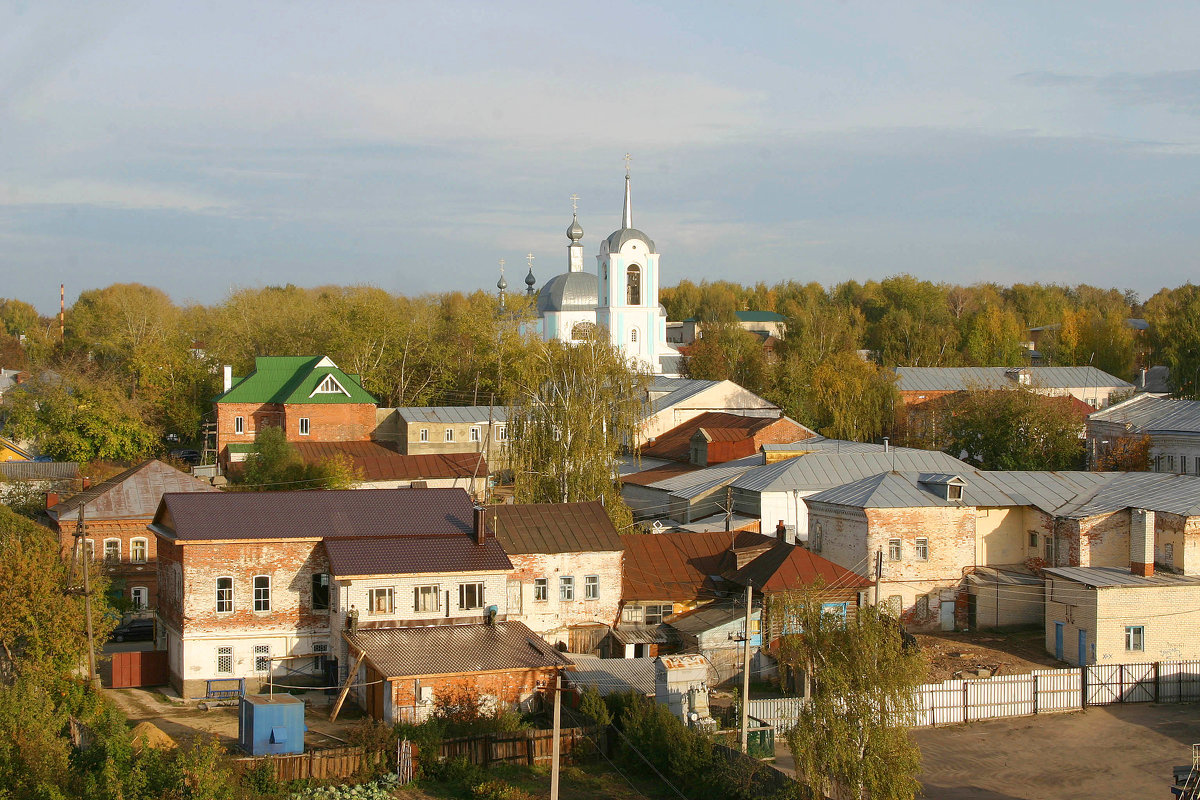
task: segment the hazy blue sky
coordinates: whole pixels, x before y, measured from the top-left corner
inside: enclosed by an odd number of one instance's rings
[[[217,301],[234,285],[369,283],[404,294],[494,285],[498,258],[508,260],[510,285],[520,286],[529,250],[540,282],[564,270],[571,193],[577,193],[589,269],[601,238],[619,226],[624,152],[632,151],[635,223],[657,241],[667,284],[680,278],[832,282],[908,272],[934,280],[1087,282],[1151,292],[1196,279],[1200,248],[1200,3],[695,3],[207,2],[111,3],[0,2],[0,296],[17,296],[54,311],[61,280],[70,299],[86,288],[133,280],[160,286],[178,300]]]

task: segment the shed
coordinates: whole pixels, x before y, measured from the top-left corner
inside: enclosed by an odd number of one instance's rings
[[[241,699],[239,709],[239,746],[253,756],[276,754],[298,754],[304,752],[304,734],[307,729],[304,720],[304,702],[289,694],[270,695],[244,695]]]

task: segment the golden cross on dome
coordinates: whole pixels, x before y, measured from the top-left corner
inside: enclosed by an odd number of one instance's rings
[[[500,260],[499,258],[499,265],[501,274],[503,274],[504,270],[505,262],[506,264],[505,259],[501,258]]]
[[[577,205],[579,197],[577,194],[572,194],[570,197],[573,207],[573,213],[577,213]]]
[[[627,177],[629,177],[630,169],[630,164],[632,159],[631,154],[627,152],[624,157],[625,164],[626,168]]]
[[[532,269],[532,262],[535,258],[535,257],[532,253],[528,253],[526,258],[530,269]]]

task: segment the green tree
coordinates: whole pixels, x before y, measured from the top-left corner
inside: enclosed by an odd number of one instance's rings
[[[312,464],[304,462],[296,447],[286,439],[286,432],[278,426],[261,426],[256,434],[254,449],[230,483],[236,488],[252,491],[284,491],[314,489],[349,489],[362,478],[349,460],[343,457],[334,457]]]
[[[1159,358],[1169,367],[1171,380],[1177,396],[1200,399],[1200,286],[1189,283],[1172,290],[1163,289],[1148,300],[1145,309],[1147,319],[1151,326],[1152,341]]]
[[[986,470],[1063,470],[1080,468],[1083,454],[1081,434],[1085,421],[1068,398],[1042,396],[1027,388],[984,390],[964,392],[949,406],[947,446],[944,450],[954,456],[965,455],[965,459]]]
[[[981,366],[1015,366],[1023,363],[1024,349],[1021,345],[1024,329],[1016,315],[1012,312],[994,305],[989,305],[972,318],[967,339],[967,354],[973,364]]]
[[[1150,471],[1152,463],[1152,442],[1148,434],[1137,437],[1118,437],[1109,443],[1105,449],[1097,454],[1092,469],[1096,471],[1118,471],[1122,472],[1143,471]]]
[[[811,700],[801,708],[800,717],[786,736],[799,776],[827,797],[841,786],[848,796],[887,800],[911,799],[919,790],[920,751],[909,738],[904,715],[911,710],[915,690],[926,678],[926,665],[919,653],[905,651],[897,622],[881,615],[878,606],[861,607],[851,623],[822,611],[823,593],[820,585],[809,591],[773,595],[768,601],[769,623],[787,631],[781,638],[779,662],[786,670],[812,676]]]
[[[881,435],[892,422],[898,395],[895,386],[895,375],[890,371],[863,360],[854,352],[840,352],[830,356],[813,370],[807,394],[808,415],[821,434],[829,437],[859,441],[869,441]]]
[[[531,356],[513,379],[508,402],[509,461],[513,470],[517,502],[568,502],[602,500],[618,529],[631,523],[631,514],[621,499],[616,462],[622,447],[637,444],[648,375],[601,336],[571,346],[555,341],[533,343]]]

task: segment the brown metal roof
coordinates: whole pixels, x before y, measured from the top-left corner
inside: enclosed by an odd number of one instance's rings
[[[207,482],[182,472],[160,461],[152,459],[131,468],[70,497],[51,508],[47,513],[58,522],[77,519],[78,508],[86,504],[85,520],[144,518],[149,519],[153,517],[165,493],[202,494],[206,496],[219,496],[224,494]]]
[[[756,589],[767,593],[802,589],[821,583],[825,590],[855,590],[872,586],[870,579],[848,570],[802,547],[782,542],[777,542],[772,548],[752,561],[730,576],[730,581],[743,585],[749,583]]]
[[[303,442],[294,444],[305,463],[317,463],[333,457],[347,457],[362,475],[364,481],[409,480],[488,476],[488,463],[480,454],[466,453],[403,455],[373,441],[350,442]]]
[[[706,412],[684,422],[656,437],[655,441],[642,447],[641,452],[643,457],[667,459],[677,461],[689,461],[691,452],[691,438],[701,427],[712,435],[716,431],[722,431],[718,436],[724,441],[753,438],[754,433],[774,423],[779,422],[781,418],[764,417],[751,417],[721,412]]]
[[[575,503],[498,505],[489,507],[487,511],[488,524],[507,553],[513,554],[617,551],[625,549],[621,537],[612,524],[600,502],[595,501]]]
[[[561,667],[567,663],[553,648],[521,622],[507,621],[492,625],[480,624],[389,628],[360,630],[346,636],[353,651],[362,651],[376,670],[388,678],[415,677],[495,671],[511,671]]]
[[[472,537],[459,534],[448,536],[400,536],[388,538],[356,539],[329,539],[324,542],[330,563],[331,573],[338,578],[369,575],[387,575],[489,571],[509,571],[513,566],[499,543],[490,537],[480,546]]]
[[[179,541],[193,541],[241,539],[333,538],[360,538],[402,536],[470,536],[473,532],[472,501],[462,488],[323,490],[266,492],[230,492],[187,494],[166,493],[153,525]]]
[[[734,532],[720,531],[658,534],[630,534],[622,537],[625,547],[622,599],[627,602],[665,600],[683,602],[712,599],[715,592],[721,589],[721,575],[732,574],[735,563],[731,548],[731,542],[739,549],[772,542],[771,538],[750,531]]]

